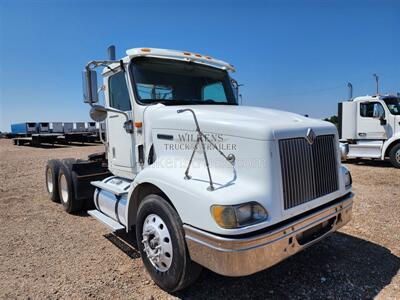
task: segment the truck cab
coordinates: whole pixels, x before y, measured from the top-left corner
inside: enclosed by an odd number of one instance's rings
[[[242,106],[238,104],[238,85],[231,75],[236,69],[230,64],[212,57],[191,52],[151,48],[135,48],[126,51],[126,56],[117,61],[112,50],[108,61],[90,61],[84,71],[84,99],[91,107],[90,115],[95,122],[106,122],[105,153],[92,156],[86,161],[61,161],[49,163],[46,169],[46,185],[52,200],[61,202],[68,213],[91,207],[88,213],[114,231],[122,230],[135,234],[144,265],[153,279],[162,289],[171,292],[185,288],[195,280],[203,267],[225,276],[245,276],[267,268],[319,241],[343,226],[351,219],[353,196],[351,175],[347,168],[341,165],[338,132],[332,124],[292,113],[263,108]],[[96,67],[104,66],[102,86],[98,89]],[[104,92],[104,105],[98,105],[98,90]]]
[[[400,168],[400,97],[392,95],[377,95],[373,96],[367,96],[357,97],[350,101],[342,102],[339,105],[339,128],[340,140],[343,145],[348,145],[348,153],[345,154],[346,158],[370,158],[383,160],[389,158],[394,167]]]

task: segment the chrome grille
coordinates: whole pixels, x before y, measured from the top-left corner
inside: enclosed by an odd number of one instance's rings
[[[322,135],[316,137],[314,142],[311,146],[305,138],[299,138],[283,139],[279,141],[283,187],[284,209],[289,209],[338,190],[338,174],[335,137],[332,135]]]

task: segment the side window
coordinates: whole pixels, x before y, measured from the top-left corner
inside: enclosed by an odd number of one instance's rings
[[[384,109],[381,103],[377,102],[368,102],[364,103],[360,103],[360,116],[363,117],[368,118],[372,118],[377,115],[381,114],[384,115]]]
[[[124,111],[131,110],[131,106],[129,94],[125,78],[124,72],[120,72],[110,77],[109,82],[109,96],[110,106],[117,109]]]
[[[213,100],[217,102],[225,102],[227,101],[225,91],[222,82],[217,82],[210,84],[203,87],[203,100]]]

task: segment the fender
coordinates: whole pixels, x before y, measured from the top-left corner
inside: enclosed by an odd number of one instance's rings
[[[139,198],[138,191],[145,183],[153,186],[164,194],[178,213],[183,223],[190,224],[194,223],[199,226],[196,220],[198,220],[200,216],[204,223],[208,223],[208,226],[204,225],[205,227],[209,227],[210,222],[214,223],[209,213],[204,214],[199,212],[204,210],[204,205],[205,199],[210,199],[210,193],[206,190],[202,193],[200,189],[194,188],[200,184],[195,181],[189,181],[184,179],[184,170],[180,170],[163,168],[157,168],[150,166],[140,172],[136,177],[128,194],[128,201],[126,213],[127,225],[127,230],[136,224],[136,214],[139,204]]]
[[[398,142],[400,142],[400,132],[397,132],[389,139],[384,142],[382,149],[382,154],[381,159],[383,160],[385,159],[385,155],[388,148]]]
[[[265,191],[254,186],[254,182],[243,180],[243,184],[247,186],[247,190],[240,184],[230,185],[212,191],[206,190],[209,185],[207,180],[192,179],[188,180],[184,178],[185,168],[169,168],[155,167],[151,165],[139,173],[136,177],[128,194],[128,201],[126,213],[127,226],[127,230],[134,226],[136,221],[136,213],[139,205],[138,188],[146,184],[152,185],[168,197],[168,199],[178,213],[183,223],[197,227],[210,232],[233,235],[240,234],[252,231],[257,227],[265,227],[265,224],[261,223],[243,228],[233,229],[226,229],[219,227],[211,215],[210,207],[216,203],[225,204],[236,204],[243,203],[243,198],[249,201],[258,201],[262,195],[265,197]],[[213,175],[218,178],[218,172],[214,170]]]

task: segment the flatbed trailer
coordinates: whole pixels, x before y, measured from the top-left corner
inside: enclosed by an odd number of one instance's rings
[[[59,134],[48,133],[45,133],[41,134],[32,134],[31,136],[27,137],[26,136],[14,137],[12,140],[14,145],[18,145],[18,146],[26,144],[29,144],[33,146],[39,146],[43,144],[49,144],[53,145],[57,142],[57,138],[61,135]]]
[[[89,142],[90,142],[93,140],[89,137],[93,135],[93,133],[89,132],[67,132],[65,133],[59,137],[58,141],[61,143],[64,143],[69,144],[73,142],[77,143],[81,143],[83,144]]]

